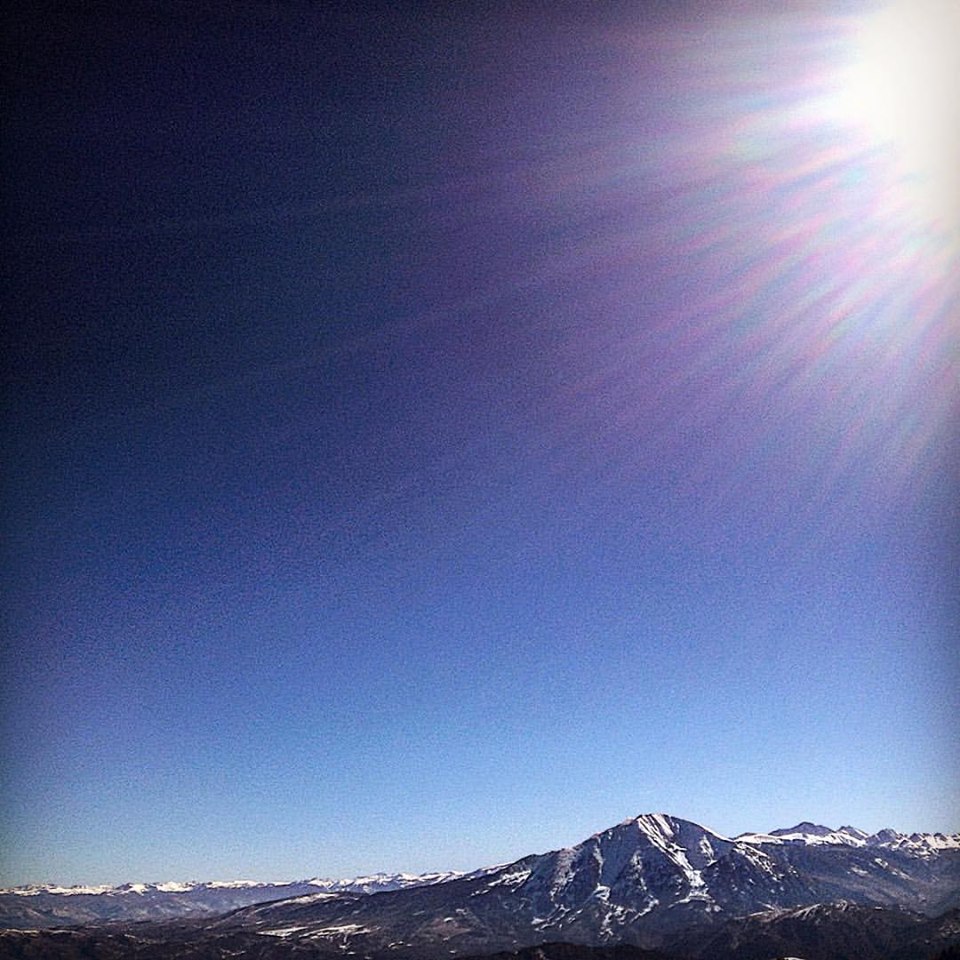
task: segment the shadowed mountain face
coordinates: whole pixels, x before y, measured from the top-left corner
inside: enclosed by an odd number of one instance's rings
[[[767,960],[781,956],[801,957],[805,960],[917,960],[921,958],[938,957],[953,944],[957,944],[960,912],[952,911],[938,918],[931,919],[897,909],[859,906],[844,902],[821,904],[789,911],[771,911],[728,921],[709,936],[682,936],[671,942],[674,949],[698,960]]]
[[[625,821],[570,848],[527,857],[507,865],[451,879],[377,893],[317,891],[285,900],[242,907],[221,917],[178,924],[115,924],[108,929],[50,933],[38,954],[40,934],[6,935],[0,946],[10,956],[113,956],[122,937],[129,956],[221,957],[241,949],[244,956],[350,956],[427,960],[514,951],[559,942],[584,948],[621,945],[690,957],[765,960],[778,955],[833,959],[927,956],[960,940],[960,924],[952,914],[928,921],[954,904],[960,890],[960,846],[953,837],[889,834],[869,836],[850,827],[836,831],[806,823],[787,831],[728,839],[687,820],[651,813]],[[151,954],[163,944],[176,953]]]

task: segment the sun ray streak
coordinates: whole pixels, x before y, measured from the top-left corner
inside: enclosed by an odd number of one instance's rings
[[[960,232],[942,207],[931,209],[915,192],[917,176],[880,136],[864,134],[864,116],[850,113],[850,67],[876,8],[860,6],[855,13],[727,16],[698,27],[635,40],[639,54],[667,50],[676,72],[659,134],[635,139],[620,129],[599,154],[566,157],[563,177],[552,182],[555,202],[575,211],[591,204],[604,212],[603,224],[537,267],[541,278],[566,278],[591,334],[571,333],[567,354],[584,374],[561,390],[571,442],[553,447],[557,456],[590,433],[619,481],[656,469],[658,444],[687,445],[685,475],[673,477],[678,489],[722,512],[749,497],[766,504],[789,503],[797,518],[783,529],[824,530],[832,518],[916,496],[940,468],[942,449],[955,415],[960,363],[957,335]],[[631,290],[645,290],[646,257],[653,242],[661,245],[659,272],[667,292],[654,304],[648,295],[631,303]],[[647,195],[669,182],[657,201],[633,210],[622,157],[631,154]]]

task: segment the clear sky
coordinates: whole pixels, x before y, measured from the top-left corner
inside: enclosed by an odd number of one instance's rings
[[[238,3],[30,4],[7,17],[11,99],[6,110],[5,555],[0,884],[345,876],[380,870],[468,869],[566,845],[641,811],[668,811],[728,834],[815,822],[926,831],[958,831],[957,407],[960,249],[951,106],[960,98],[944,3],[884,8],[866,3]]]

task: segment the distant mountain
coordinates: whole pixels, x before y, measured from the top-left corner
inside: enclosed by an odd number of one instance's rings
[[[615,960],[612,953],[589,956],[592,948],[634,948],[634,960],[649,950],[697,960],[769,960],[778,955],[812,960],[926,960],[960,945],[960,888],[960,836],[883,833],[870,835],[849,826],[836,829],[808,823],[770,833],[727,838],[695,823],[663,814],[649,814],[627,820],[574,846],[461,876],[424,878],[377,892],[324,888],[312,881],[304,894],[240,907],[219,917],[155,924],[113,924],[105,928],[31,934],[7,933],[0,938],[0,956],[160,957],[163,945],[181,944],[172,955],[202,960],[229,956],[329,958],[355,955],[376,960],[442,960],[523,951],[518,960],[592,960]],[[253,896],[264,890],[218,887]],[[294,888],[271,886],[271,896]],[[156,888],[151,894],[188,895]],[[106,893],[73,896],[108,897]]]
[[[947,849],[960,849],[960,835],[945,835],[941,833],[925,834],[915,833],[906,835],[887,828],[871,835],[854,827],[843,826],[836,829],[803,821],[794,827],[775,830],[768,834],[743,834],[736,837],[736,841],[763,844],[788,843],[806,845],[869,847],[908,849],[921,856]]]
[[[0,928],[31,928],[35,929],[122,920],[156,920],[186,917],[216,916],[247,905],[316,894],[369,893],[402,889],[412,886],[442,882],[463,875],[453,872],[417,875],[380,873],[349,879],[315,879],[289,882],[269,883],[245,880],[200,882],[131,883],[120,886],[76,886],[36,885],[0,890]]]

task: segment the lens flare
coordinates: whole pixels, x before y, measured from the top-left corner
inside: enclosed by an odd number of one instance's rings
[[[856,9],[752,11],[628,36],[638,64],[663,64],[662,100],[648,99],[637,124],[610,130],[606,152],[564,156],[564,175],[553,193],[590,223],[579,246],[569,243],[548,276],[575,278],[582,314],[596,319],[578,331],[561,366],[585,371],[566,385],[562,421],[574,437],[565,449],[602,444],[604,465],[620,480],[651,475],[666,448],[676,468],[665,485],[697,509],[768,525],[771,538],[815,552],[853,517],[904,510],[936,485],[945,468],[943,450],[953,431],[960,373],[956,318],[960,315],[960,234],[946,190],[957,185],[956,130],[950,122],[959,61],[948,56],[959,37],[955,9],[940,0],[910,0],[909,5],[856,4]]]

